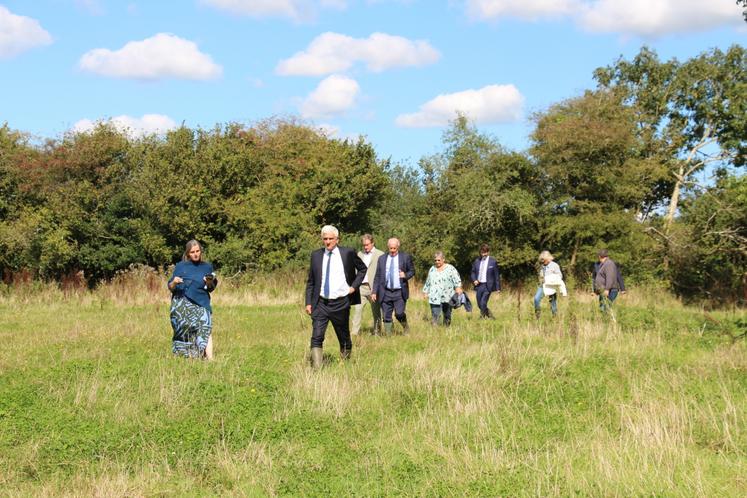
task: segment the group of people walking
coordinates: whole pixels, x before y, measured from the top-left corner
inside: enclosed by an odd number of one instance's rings
[[[405,335],[409,329],[406,308],[410,293],[409,282],[415,274],[412,256],[400,250],[400,240],[394,237],[387,240],[386,252],[376,248],[371,234],[364,234],[361,239],[362,250],[356,253],[354,249],[339,246],[339,232],[334,226],[328,225],[321,229],[322,248],[312,251],[305,290],[305,310],[312,320],[310,351],[311,364],[315,368],[321,368],[325,335],[330,321],[338,340],[342,359],[350,359],[353,346],[351,336],[360,334],[364,305],[370,305],[373,319],[373,334],[392,336],[395,317]],[[182,261],[177,264],[167,286],[172,293],[171,320],[173,331],[172,351],[176,356],[212,358],[212,327],[210,295],[219,283],[211,264],[202,260],[202,246],[194,239],[187,243]],[[450,325],[453,309],[463,306],[471,312],[472,304],[463,289],[462,280],[456,268],[446,262],[444,252],[437,251],[422,290],[429,302],[432,324]],[[494,319],[487,303],[492,292],[502,292],[499,267],[487,244],[482,244],[470,271],[470,280],[474,287],[481,319]],[[561,270],[548,250],[540,253],[540,284],[534,298],[535,315],[539,319],[542,299],[548,296],[553,316],[557,314],[557,295],[567,294]],[[606,312],[624,286],[619,270],[603,249],[593,275],[594,289],[599,295],[600,309]],[[352,331],[350,326],[352,308]]]

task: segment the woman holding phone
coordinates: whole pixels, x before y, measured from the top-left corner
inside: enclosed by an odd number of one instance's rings
[[[168,287],[172,294],[170,317],[173,333],[172,352],[178,356],[212,359],[213,355],[212,346],[212,310],[210,302],[210,293],[216,288],[217,280],[211,264],[202,260],[203,248],[197,240],[190,240],[186,245],[182,260],[175,266],[173,274],[168,283]]]

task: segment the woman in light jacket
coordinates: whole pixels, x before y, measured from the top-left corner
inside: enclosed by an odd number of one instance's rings
[[[539,319],[541,312],[541,302],[543,297],[547,296],[550,302],[551,310],[553,316],[557,315],[557,295],[559,293],[565,296],[567,294],[561,270],[558,264],[553,261],[554,258],[549,251],[545,250],[539,254],[540,267],[539,276],[540,284],[534,297],[535,318]]]

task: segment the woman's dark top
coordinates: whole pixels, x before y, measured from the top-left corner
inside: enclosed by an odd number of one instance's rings
[[[176,264],[173,274],[168,283],[170,284],[176,276],[183,278],[183,282],[176,285],[172,291],[173,297],[178,297],[183,296],[198,305],[203,307],[212,312],[210,301],[210,294],[217,284],[217,278],[213,280],[212,285],[207,286],[203,278],[207,275],[213,273],[213,268],[211,264],[206,262],[200,262],[196,263],[189,261],[182,261]]]

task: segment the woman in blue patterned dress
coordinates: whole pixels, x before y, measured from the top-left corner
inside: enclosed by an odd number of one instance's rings
[[[175,355],[188,357],[212,359],[212,311],[210,303],[210,293],[215,289],[217,282],[212,264],[202,261],[203,248],[197,240],[190,240],[186,245],[186,249],[181,262],[177,263],[172,276],[167,284],[172,293],[172,299],[170,316],[173,333],[172,351]]]
[[[426,281],[423,288],[423,292],[427,295],[431,310],[432,318],[432,324],[437,325],[443,312],[443,324],[447,326],[451,323],[452,308],[450,304],[450,301],[454,293],[462,294],[462,286],[461,279],[456,269],[451,265],[446,263],[443,252],[439,251],[434,254],[434,264],[429,271]]]

